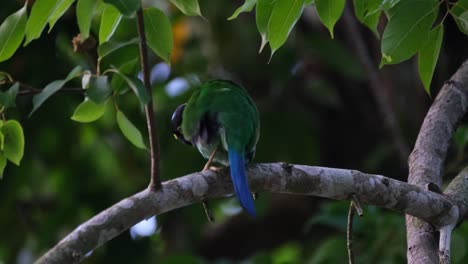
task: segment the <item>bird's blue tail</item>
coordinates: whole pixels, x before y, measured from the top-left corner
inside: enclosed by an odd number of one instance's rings
[[[255,217],[256,213],[255,212],[255,208],[253,199],[249,188],[246,174],[245,161],[245,154],[241,154],[231,149],[228,152],[230,165],[230,169],[231,177],[236,195],[241,205],[251,216]]]

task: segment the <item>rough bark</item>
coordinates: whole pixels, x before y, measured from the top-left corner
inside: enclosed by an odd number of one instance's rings
[[[458,123],[466,112],[468,105],[468,61],[465,62],[452,77],[450,80],[445,83],[428,112],[422,125],[414,148],[409,158],[409,173],[408,182],[420,186],[425,186],[431,183],[436,184],[440,189],[442,181],[442,173],[447,152],[454,132]],[[407,236],[407,253],[408,263],[418,263],[433,264],[438,263],[437,245],[434,234],[435,230],[432,226],[412,216],[406,216]]]
[[[248,170],[249,180],[252,191],[264,191],[318,196],[341,200],[348,199],[355,195],[360,202],[379,206],[418,217],[436,226],[445,226],[451,220],[450,213],[451,208],[457,204],[448,197],[444,195],[429,191],[423,188],[379,175],[365,174],[360,171],[278,163],[252,165]],[[155,191],[145,190],[123,200],[100,213],[78,227],[39,259],[36,263],[73,263],[80,262],[88,252],[100,246],[145,218],[199,202],[205,197],[210,199],[224,196],[232,192],[232,184],[226,169],[218,172],[208,171],[196,173],[162,183],[162,189]]]

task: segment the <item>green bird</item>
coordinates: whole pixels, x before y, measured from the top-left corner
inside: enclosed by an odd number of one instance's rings
[[[203,84],[195,90],[188,102],[179,106],[173,113],[171,120],[174,136],[179,140],[187,144],[196,146],[204,158],[208,160],[207,166],[212,161],[225,166],[230,166],[230,173],[236,195],[241,205],[250,215],[255,216],[255,207],[248,184],[245,165],[253,159],[260,132],[260,126],[258,110],[245,89],[232,81],[222,80],[212,80]]]

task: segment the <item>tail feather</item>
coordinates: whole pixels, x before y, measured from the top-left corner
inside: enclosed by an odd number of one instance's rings
[[[251,216],[255,217],[256,214],[255,209],[254,202],[249,189],[246,173],[245,162],[245,155],[238,152],[230,149],[228,153],[230,165],[230,169],[231,177],[236,195],[241,205]]]

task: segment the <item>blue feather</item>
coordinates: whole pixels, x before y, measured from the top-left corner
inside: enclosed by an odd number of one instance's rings
[[[254,202],[249,189],[246,173],[245,162],[245,155],[241,154],[234,150],[229,149],[228,153],[230,165],[230,171],[231,177],[236,195],[241,205],[251,216],[256,217]]]

